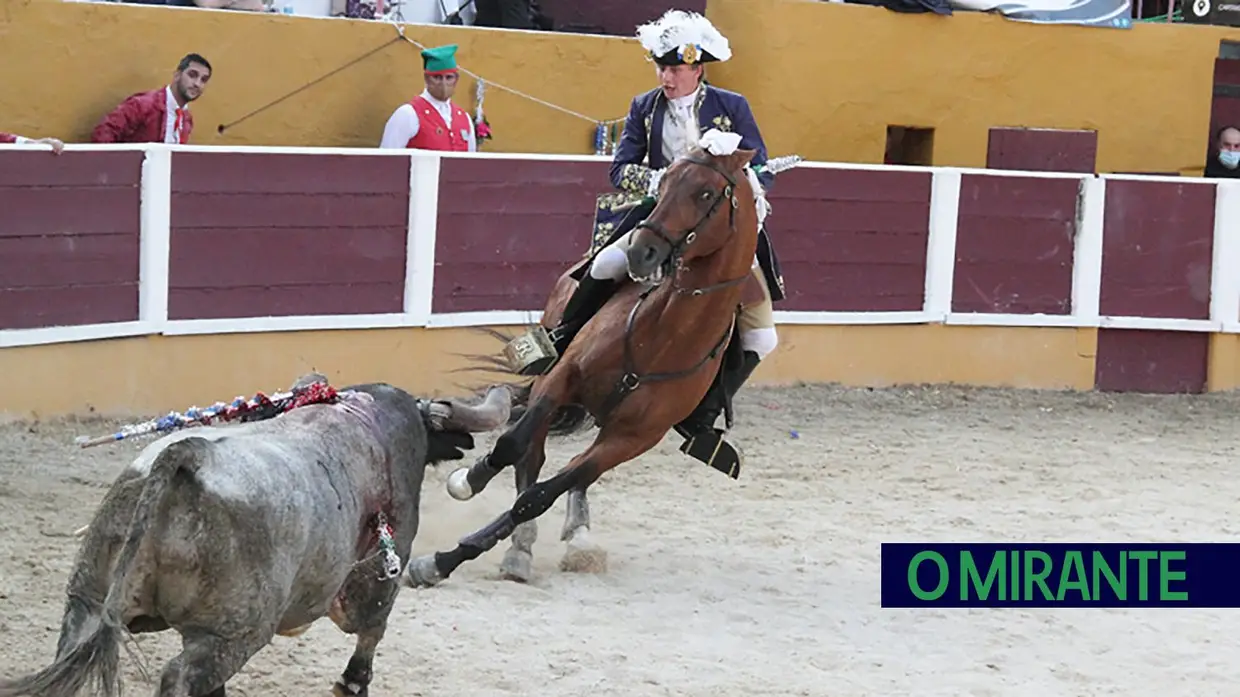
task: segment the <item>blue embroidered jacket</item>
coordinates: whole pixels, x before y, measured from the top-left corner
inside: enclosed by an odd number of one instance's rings
[[[645,195],[653,171],[667,167],[670,163],[663,157],[663,120],[669,103],[659,87],[633,98],[610,169],[610,181],[620,191],[599,196],[591,245],[587,257],[595,254],[613,238],[629,211],[627,206]],[[754,149],[753,165],[763,165],[768,159],[766,147],[749,104],[743,95],[703,83],[693,107],[702,133],[712,128],[741,135],[740,149]],[[759,231],[758,258],[774,302],[785,298],[782,275],[767,233],[765,229]],[[765,172],[757,177],[769,193],[775,176]]]

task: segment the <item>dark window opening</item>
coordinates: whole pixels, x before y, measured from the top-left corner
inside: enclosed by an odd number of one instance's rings
[[[886,150],[884,160],[885,164],[929,166],[933,163],[933,151],[934,129],[911,126],[888,125],[886,133]]]

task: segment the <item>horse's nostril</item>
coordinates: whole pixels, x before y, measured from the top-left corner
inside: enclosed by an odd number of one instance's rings
[[[647,247],[645,251],[645,260],[648,262],[653,262],[657,255],[657,251],[651,247]]]

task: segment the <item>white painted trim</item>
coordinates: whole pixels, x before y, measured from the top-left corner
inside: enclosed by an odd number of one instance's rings
[[[1082,326],[1096,326],[1100,315],[1100,293],[1102,278],[1103,247],[1106,183],[1105,179],[1090,177],[1081,179],[1077,203],[1076,228],[1074,238],[1073,267],[1071,295],[1071,315],[1083,322]]]
[[[425,326],[429,328],[442,328],[488,326],[527,326],[541,322],[542,311],[493,310],[495,311],[483,311],[431,314]]]
[[[1099,320],[1099,327],[1113,329],[1131,329],[1165,331],[1212,332],[1220,332],[1223,324],[1215,321],[1172,318],[1160,318],[1101,316]]]
[[[923,310],[939,317],[951,312],[957,247],[957,235],[961,186],[961,176],[958,172],[936,171],[932,177],[928,227]]]
[[[408,232],[406,248],[406,268],[403,309],[415,324],[425,325],[432,313],[440,170],[440,158],[419,153],[410,157],[410,182]]]
[[[7,348],[77,342],[137,336],[154,333],[154,329],[150,324],[140,321],[23,329],[10,329],[0,331],[0,348]]]
[[[383,314],[333,315],[237,318],[170,320],[165,324],[162,334],[170,336],[187,335],[306,331],[395,328],[416,326],[411,317],[403,313]]]
[[[1232,322],[1230,323],[1223,323],[1222,329],[1221,333],[1234,334],[1240,334],[1240,322]]]
[[[1214,224],[1210,307],[1210,319],[1226,326],[1240,322],[1240,181],[1224,179],[1217,182]]]
[[[167,320],[168,310],[170,249],[172,153],[165,149],[148,149],[145,155],[141,171],[140,198],[140,262],[139,285],[139,319],[153,327],[159,327]]]
[[[1217,183],[1218,180],[1201,177],[1159,175],[1129,174],[1102,174],[1099,176],[1105,179],[1132,181],[1141,181],[1186,184],[1210,184]]]
[[[803,161],[797,164],[797,168],[855,170],[859,171],[910,172],[931,173],[948,172],[963,175],[967,174],[988,176],[1056,179],[1077,179],[1095,176],[1091,174],[1062,172],[1011,170],[961,167],[896,165],[863,163],[808,161]]]
[[[937,323],[942,321],[942,315],[923,311],[858,312],[802,311],[774,311],[773,315],[776,325],[875,325],[882,324],[887,325]]]
[[[948,313],[944,323],[948,325],[963,326],[1024,327],[1045,327],[1049,328],[1064,327],[1079,327],[1096,326],[1088,321],[1071,315],[1027,314],[985,313]]]

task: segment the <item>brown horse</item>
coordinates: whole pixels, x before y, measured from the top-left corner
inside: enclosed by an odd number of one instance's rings
[[[603,552],[588,541],[589,519],[586,491],[603,473],[648,451],[695,409],[715,379],[732,336],[745,282],[757,283],[752,270],[758,238],[758,223],[753,190],[744,171],[755,151],[741,150],[719,157],[697,148],[665,170],[658,204],[646,219],[636,226],[627,255],[628,275],[637,282],[622,285],[595,316],[586,323],[557,362],[515,400],[525,409],[485,457],[449,475],[448,490],[456,499],[467,500],[483,489],[503,468],[514,464],[518,496],[513,506],[486,526],[461,540],[455,549],[415,558],[406,571],[411,585],[431,586],[445,579],[463,563],[476,558],[510,535],[514,540],[501,566],[505,576],[519,581],[531,577],[532,547],[537,535],[536,520],[562,495],[569,492],[568,509],[561,538],[569,546],[561,567],[576,570],[601,560]],[[542,482],[537,480],[545,459],[545,441],[550,433],[569,434],[589,418],[600,428],[593,443],[556,475]],[[575,285],[571,270],[559,278],[540,322],[554,328]]]

